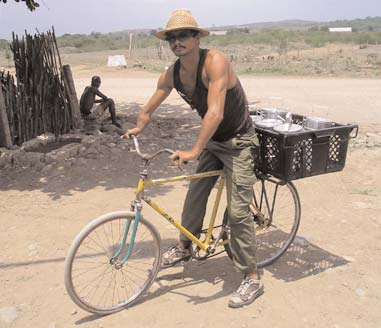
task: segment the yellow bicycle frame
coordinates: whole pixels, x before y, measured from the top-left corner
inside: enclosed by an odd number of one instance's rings
[[[212,171],[184,176],[178,176],[170,178],[162,179],[147,180],[140,178],[138,184],[136,191],[137,196],[142,194],[146,186],[166,184],[167,183],[183,181],[189,181],[194,179],[198,179],[215,176],[220,176],[217,192],[206,236],[204,243],[188,230],[178,221],[177,221],[156,203],[144,195],[140,198],[143,200],[170,223],[174,226],[189,239],[196,244],[201,250],[207,251],[210,246],[210,243],[212,232],[216,218],[217,212],[221,197],[225,184],[225,177],[222,170],[215,171]]]

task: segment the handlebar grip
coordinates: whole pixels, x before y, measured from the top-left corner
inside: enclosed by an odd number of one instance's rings
[[[179,159],[178,155],[174,160],[179,160]],[[188,161],[185,161],[182,163],[187,164],[188,164]]]

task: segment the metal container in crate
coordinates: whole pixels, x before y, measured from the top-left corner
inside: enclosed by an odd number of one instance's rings
[[[346,158],[349,139],[357,136],[358,126],[350,124],[346,125],[336,124],[332,127],[313,131],[307,130],[294,133],[279,133],[269,129],[256,127],[256,131],[260,142],[260,154],[256,160],[256,168],[266,173],[268,173],[283,180],[288,181],[331,172],[340,171],[344,168]],[[300,123],[304,118],[299,115],[293,115],[294,123]],[[355,135],[351,136],[353,129]]]

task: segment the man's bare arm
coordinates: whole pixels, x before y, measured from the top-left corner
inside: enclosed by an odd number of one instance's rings
[[[159,106],[169,95],[173,88],[173,68],[171,68],[162,73],[158,81],[156,90],[149,100],[148,102],[138,114],[137,117],[137,121],[136,128],[130,129],[127,134],[132,134],[136,135],[142,132],[147,124],[151,121],[151,117],[154,112]]]
[[[104,100],[106,100],[109,98],[104,94],[96,87],[92,87],[92,90],[95,94],[96,95]],[[101,100],[95,100],[95,103],[103,102]]]

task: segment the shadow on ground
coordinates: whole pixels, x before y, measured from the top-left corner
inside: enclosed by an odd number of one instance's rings
[[[87,157],[78,157],[53,164],[49,168],[45,167],[39,171],[32,168],[18,168],[0,171],[0,191],[15,190],[24,191],[39,190],[48,194],[51,199],[55,200],[65,196],[70,196],[75,192],[85,192],[96,187],[102,187],[106,190],[117,188],[136,187],[140,171],[142,167],[140,159],[137,153],[128,149],[133,149],[132,143],[129,139],[126,144],[106,145],[99,148],[99,152]],[[162,148],[177,149],[189,149],[197,137],[200,120],[195,112],[190,110],[185,106],[178,106],[163,104],[156,112],[152,121],[139,138],[141,150],[145,153],[153,153]],[[194,172],[195,162],[187,166],[186,172],[180,172],[176,165],[170,162],[166,155],[162,155],[154,161],[150,167],[151,178],[161,178]],[[136,122],[136,116],[142,105],[137,103],[122,103],[117,106],[117,114],[125,129],[134,127]],[[171,186],[162,186],[153,191],[152,196],[164,194],[175,187]]]

